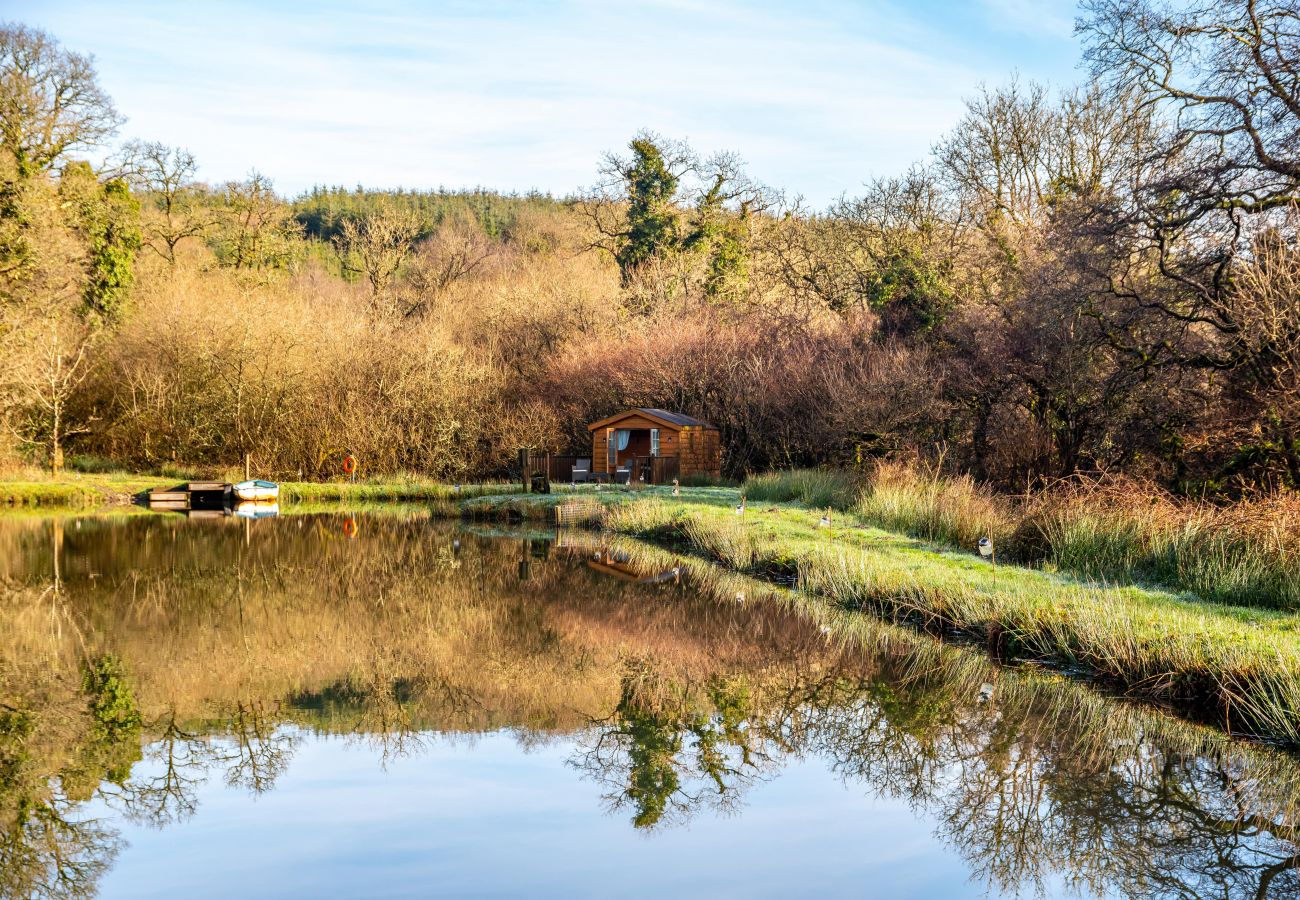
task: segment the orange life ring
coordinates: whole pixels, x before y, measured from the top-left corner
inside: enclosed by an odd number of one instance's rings
[[[355,518],[350,517],[343,523],[343,531],[346,537],[350,538],[355,538],[358,532],[358,526]]]
[[[345,474],[352,474],[356,471],[357,463],[356,459],[353,456],[349,455],[343,459],[343,470]]]

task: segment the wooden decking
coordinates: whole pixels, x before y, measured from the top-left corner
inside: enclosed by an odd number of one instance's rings
[[[148,504],[152,509],[173,510],[184,510],[220,508],[231,494],[233,484],[222,482],[195,481],[163,489],[148,492]]]

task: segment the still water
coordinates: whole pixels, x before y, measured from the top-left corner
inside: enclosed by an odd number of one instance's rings
[[[1045,672],[998,670],[974,653],[855,616],[825,617],[796,594],[734,579],[704,577],[664,552],[579,532],[487,531],[439,521],[415,508],[244,521],[147,515],[0,520],[0,897],[120,897],[729,896],[1282,898],[1300,896],[1300,760],[1113,699]]]

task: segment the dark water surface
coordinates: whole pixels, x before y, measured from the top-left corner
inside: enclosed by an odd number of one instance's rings
[[[1043,672],[996,670],[976,654],[859,617],[825,615],[797,595],[726,577],[702,577],[661,551],[576,533],[472,531],[412,508],[360,514],[329,513],[250,521],[157,515],[0,520],[0,897],[117,897],[730,896],[1283,898],[1300,896],[1300,760],[1119,701]]]

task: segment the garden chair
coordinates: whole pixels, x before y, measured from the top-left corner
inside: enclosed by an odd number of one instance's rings
[[[591,479],[591,461],[588,459],[577,459],[572,468],[571,482],[574,484],[583,483],[588,483]]]

